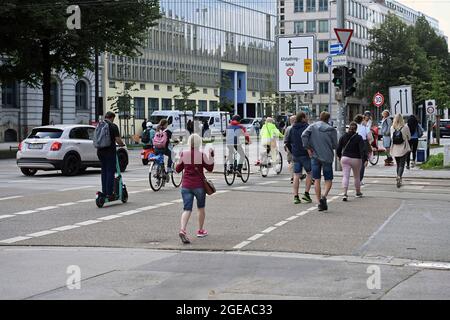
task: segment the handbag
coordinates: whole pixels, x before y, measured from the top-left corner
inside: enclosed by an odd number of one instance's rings
[[[204,186],[204,187],[206,194],[211,195],[215,193],[216,191],[216,189],[212,181],[207,179],[206,178],[202,172],[201,174],[196,166],[195,169],[199,174],[202,179]]]

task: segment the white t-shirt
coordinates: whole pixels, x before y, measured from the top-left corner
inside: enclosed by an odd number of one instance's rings
[[[367,140],[367,139],[370,129],[367,127],[363,125],[359,124],[358,123],[357,132],[363,139],[363,140]]]

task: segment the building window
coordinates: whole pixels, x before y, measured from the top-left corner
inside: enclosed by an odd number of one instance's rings
[[[207,111],[207,101],[205,100],[199,100],[198,105],[198,111]]]
[[[140,90],[146,90],[146,85],[144,84],[140,84]]]
[[[325,63],[325,61],[319,61],[319,73],[328,73],[328,67]]]
[[[77,82],[75,87],[76,103],[76,109],[79,110],[84,110],[88,109],[88,93],[87,86],[86,82],[81,80]]]
[[[137,97],[135,97],[134,100],[134,115],[136,119],[144,119],[145,117],[145,98]]]
[[[3,84],[2,83],[1,90],[2,88],[2,93],[1,97],[2,99],[1,103],[4,108],[16,108],[18,107],[17,102],[17,85],[15,82],[11,81],[12,82],[7,82]]]
[[[316,11],[316,0],[306,0],[306,11],[309,12]]]
[[[307,21],[306,24],[306,32],[309,33],[315,33],[316,31],[316,20],[311,20],[313,21]]]
[[[319,53],[327,53],[328,51],[328,41],[326,40],[320,40],[319,43]]]
[[[114,81],[109,81],[109,88],[116,88],[116,82]]]
[[[168,92],[172,92],[173,91],[173,87],[171,86],[167,86],[167,90]]]
[[[155,91],[159,91],[160,89],[159,85],[154,85],[154,89]]]
[[[329,83],[327,82],[319,82],[319,94],[328,94],[329,92]]]
[[[53,109],[59,109],[59,97],[60,99],[59,90],[59,84],[57,80],[56,79],[52,79],[51,81],[50,94],[50,108]]]
[[[209,101],[209,110],[212,111],[218,111],[218,101]]]
[[[162,110],[172,110],[172,100],[170,99],[164,99],[163,97],[162,102]]]
[[[206,88],[203,89],[203,94],[208,94],[208,89]]]
[[[303,12],[304,10],[304,0],[294,0],[294,12]]]
[[[148,117],[150,117],[154,111],[159,111],[159,99],[157,98],[148,98]]]
[[[328,1],[330,0],[319,0],[319,11],[327,11],[328,9]]]
[[[219,96],[219,93],[218,89],[214,89],[214,94],[215,96]]]
[[[304,21],[295,21],[294,24],[294,33],[297,34],[304,33]]]
[[[253,91],[252,93],[252,97],[256,97],[256,92]]]
[[[328,20],[319,20],[319,33],[324,33],[329,32],[328,27]]]

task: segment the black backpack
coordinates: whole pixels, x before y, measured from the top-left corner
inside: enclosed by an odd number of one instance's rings
[[[402,128],[398,129],[395,130],[393,134],[393,140],[392,138],[393,144],[403,144],[404,142],[402,131],[403,126]]]
[[[150,134],[149,130],[146,129],[142,134],[142,135],[141,139],[142,143],[149,143],[150,141]]]

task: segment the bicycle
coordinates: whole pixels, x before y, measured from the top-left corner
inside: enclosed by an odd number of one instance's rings
[[[238,163],[237,158],[239,154],[238,154],[237,150],[234,150],[233,156],[233,160],[231,162],[228,156],[224,156],[224,175],[226,183],[230,186],[234,183],[236,176],[238,172]],[[242,165],[241,174],[241,179],[243,183],[245,183],[249,180],[250,172],[250,166],[249,161],[247,156],[245,156],[245,159]]]
[[[261,162],[259,166],[260,166],[260,172],[262,177],[267,177],[270,168],[274,168],[275,173],[278,175],[282,172],[283,164],[283,160],[282,155],[280,151],[277,151],[277,156],[274,162],[272,160],[271,151],[271,147],[266,145],[267,149],[267,158],[265,162]]]
[[[151,187],[154,192],[159,191],[165,184],[171,180],[175,188],[177,188],[181,185],[182,179],[182,173],[177,173],[175,170],[175,165],[178,159],[174,158],[171,166],[172,170],[170,173],[166,171],[166,167],[164,161],[164,157],[163,153],[158,155],[150,155],[149,159],[152,163],[149,172],[149,182]]]

